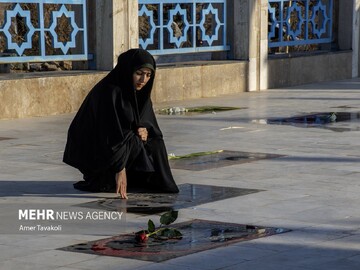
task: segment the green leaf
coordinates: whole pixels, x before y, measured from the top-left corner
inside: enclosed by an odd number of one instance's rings
[[[166,228],[160,232],[159,237],[160,235],[163,239],[165,237],[169,239],[174,238],[181,238],[182,236],[181,232],[176,229],[172,228]]]
[[[169,238],[170,233],[170,229],[168,228],[164,228],[164,229],[160,231],[158,235],[161,236],[163,236]]]
[[[151,233],[155,231],[155,227],[154,222],[150,219],[149,218],[148,225],[148,231]]]
[[[168,225],[172,223],[177,219],[178,215],[178,211],[171,211],[167,212],[162,215],[161,215],[160,219],[160,223],[164,225]]]
[[[178,230],[176,229],[172,229],[174,234],[174,237],[177,238],[182,237],[182,233]]]

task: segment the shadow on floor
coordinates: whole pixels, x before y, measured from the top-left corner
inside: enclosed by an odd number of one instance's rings
[[[28,196],[49,197],[72,197],[93,198],[97,198],[100,196],[90,194],[86,192],[82,192],[77,190],[72,187],[74,182],[70,181],[46,181],[12,180],[0,180],[0,197]]]

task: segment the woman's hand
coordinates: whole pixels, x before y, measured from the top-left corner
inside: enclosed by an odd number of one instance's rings
[[[127,180],[125,168],[123,170],[116,174],[116,193],[119,194],[120,192],[120,197],[123,199],[128,199],[127,194]]]
[[[138,135],[141,140],[145,142],[146,141],[147,141],[148,136],[148,132],[146,128],[142,127],[140,127],[139,129],[138,127],[137,133],[138,131]]]

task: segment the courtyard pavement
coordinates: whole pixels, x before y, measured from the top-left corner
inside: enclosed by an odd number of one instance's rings
[[[148,270],[153,269],[193,269],[306,270],[351,270],[360,269],[360,124],[356,114],[360,109],[360,79],[347,80],[307,85],[288,88],[162,104],[155,104],[157,109],[167,107],[190,107],[208,105],[239,107],[243,109],[222,112],[189,116],[176,116],[158,115],[158,121],[163,133],[168,152],[180,155],[206,151],[227,150],[284,155],[280,158],[268,159],[199,171],[172,169],[177,184],[199,184],[263,190],[260,192],[199,205],[179,210],[178,222],[199,219],[284,228],[292,230],[285,233],[217,248],[157,263],[145,261],[64,251],[58,248],[112,236],[125,232],[133,232],[145,227],[149,218],[157,220],[158,215],[141,215],[125,212],[122,222],[116,225],[99,222],[75,222],[69,225],[73,230],[60,232],[19,232],[18,209],[47,208],[85,203],[115,195],[102,193],[92,194],[73,190],[72,183],[81,180],[81,175],[74,169],[61,163],[68,125],[75,114],[12,120],[0,120],[0,270],[53,269],[61,270],[130,269]],[[314,112],[354,112],[353,121],[335,123],[322,127],[301,127],[289,125],[266,125],[266,118],[287,117]]]

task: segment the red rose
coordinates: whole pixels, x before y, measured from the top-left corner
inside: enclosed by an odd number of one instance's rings
[[[140,243],[143,243],[147,241],[148,240],[148,236],[145,231],[141,231],[135,234],[135,240]]]

